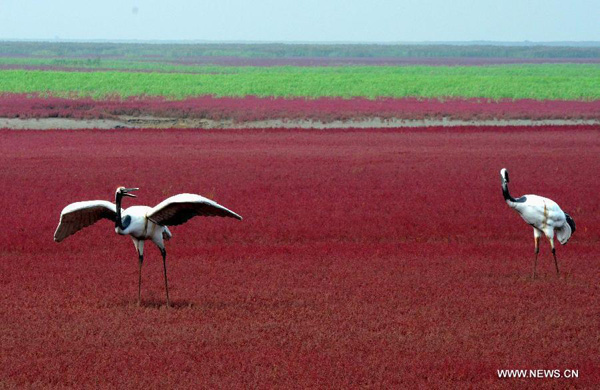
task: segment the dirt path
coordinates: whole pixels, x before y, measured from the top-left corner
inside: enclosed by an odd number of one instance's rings
[[[455,120],[446,118],[415,120],[393,119],[385,120],[378,118],[365,119],[361,120],[323,122],[311,120],[294,120],[276,119],[238,123],[232,120],[184,119],[152,117],[122,117],[118,119],[87,119],[83,120],[63,118],[22,119],[16,118],[0,118],[0,129],[31,130],[70,129],[93,129],[146,128],[196,128],[207,129],[270,128],[294,128],[317,129],[350,128],[383,128],[443,126],[447,127],[466,126],[536,126],[585,124],[590,125],[600,125],[600,120],[585,120],[581,119],[559,120],[555,119],[539,120],[518,119],[508,120]]]

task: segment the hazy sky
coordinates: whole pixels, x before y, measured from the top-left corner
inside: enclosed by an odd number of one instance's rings
[[[215,0],[211,1],[157,0],[0,0],[0,39],[159,40],[245,41],[388,42],[413,41],[462,41],[483,40],[506,41],[600,41],[600,0],[347,0]]]

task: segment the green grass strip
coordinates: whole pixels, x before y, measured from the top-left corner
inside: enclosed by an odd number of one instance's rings
[[[446,98],[452,97],[502,99],[573,100],[600,100],[600,64],[527,64],[469,67],[423,66],[354,66],[332,67],[249,67],[197,66],[197,73],[126,72],[110,71],[76,72],[58,71],[0,70],[0,92],[23,93],[46,93],[63,96],[91,96],[97,98],[118,95],[123,97],[144,95],[153,96],[164,96],[175,99],[204,95],[224,96],[299,97],[315,98],[320,97],[398,97]]]

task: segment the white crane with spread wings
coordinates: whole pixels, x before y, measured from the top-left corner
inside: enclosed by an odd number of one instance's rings
[[[54,235],[54,241],[60,242],[69,236],[84,228],[93,224],[102,219],[109,219],[115,223],[115,232],[121,235],[130,235],[138,252],[139,264],[138,297],[138,305],[141,300],[141,271],[143,262],[144,244],[146,240],[150,240],[156,244],[162,253],[167,306],[169,306],[169,298],[166,261],[166,252],[163,240],[167,240],[173,236],[166,226],[179,225],[196,216],[208,216],[229,217],[242,220],[241,216],[209,199],[195,194],[179,194],[168,198],[152,208],[147,206],[132,206],[124,210],[121,208],[122,196],[137,197],[130,193],[139,189],[118,187],[115,194],[115,204],[108,201],[99,200],[76,202],[67,206],[62,210],[59,224]]]

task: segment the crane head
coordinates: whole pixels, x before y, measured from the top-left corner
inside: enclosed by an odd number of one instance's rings
[[[509,179],[508,172],[506,168],[502,168],[504,169],[501,169],[500,173],[503,183],[509,183]]]
[[[123,196],[134,197],[135,199],[136,195],[131,194],[130,192],[139,190],[139,188],[126,188],[121,186],[117,188],[117,194],[119,194]]]

